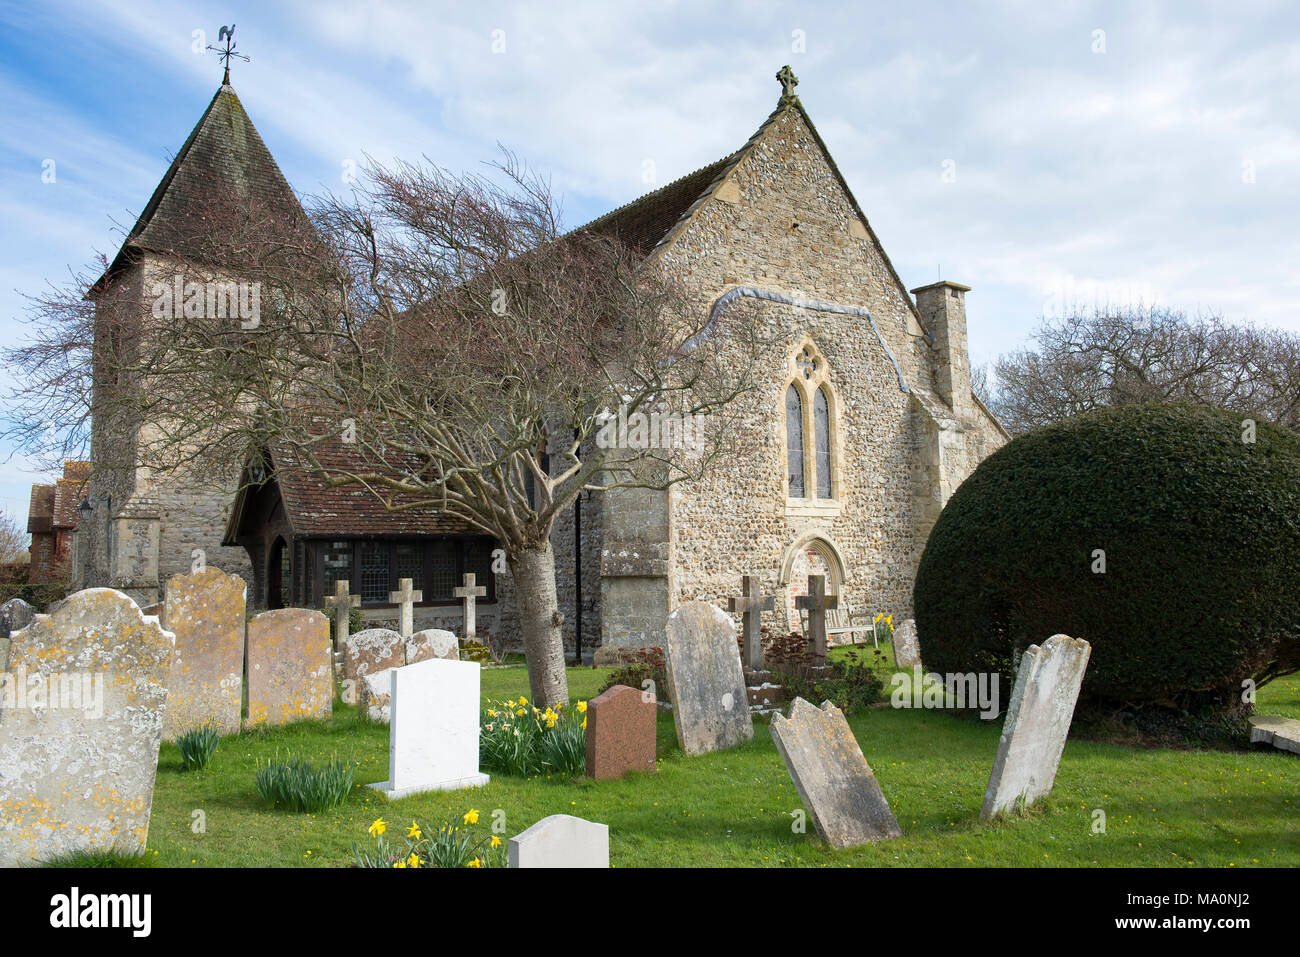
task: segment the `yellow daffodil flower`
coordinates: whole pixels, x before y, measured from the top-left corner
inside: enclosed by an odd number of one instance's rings
[[[500,847],[502,843],[501,839],[497,836],[494,835],[491,839],[490,846],[495,849]]]
[[[463,815],[463,824],[476,824],[479,819],[479,813],[476,809],[471,809]]]
[[[415,853],[412,853],[407,860],[407,866],[411,868],[418,869],[420,866],[420,861],[418,857]]]
[[[577,711],[580,713],[586,713],[588,705],[586,701],[579,701],[576,706]]]
[[[468,863],[468,867],[473,868],[481,868],[482,864],[479,858],[475,857]]]
[[[371,836],[377,838],[386,832],[387,826],[386,822],[382,818],[374,821],[368,830]]]
[[[412,839],[419,840],[422,832],[417,823],[413,821],[407,833],[407,837]]]

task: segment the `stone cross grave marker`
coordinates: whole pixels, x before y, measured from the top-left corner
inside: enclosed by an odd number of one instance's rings
[[[476,631],[476,611],[475,607],[476,599],[485,597],[487,593],[486,587],[476,585],[476,577],[474,573],[464,573],[463,578],[463,585],[452,590],[454,597],[463,599],[465,639],[470,640],[475,639]]]
[[[163,739],[174,742],[180,734],[210,724],[222,735],[237,734],[240,729],[247,587],[243,579],[208,565],[200,571],[174,576],[166,582],[162,621],[175,636],[175,651],[171,662]]]
[[[335,650],[344,652],[349,634],[349,612],[351,608],[360,607],[361,600],[360,596],[350,595],[350,582],[346,580],[340,580],[335,583],[335,594],[326,598],[324,604],[334,612],[335,624]]]
[[[508,867],[513,868],[609,868],[609,833],[607,825],[591,822],[570,815],[556,814],[542,819],[509,841],[508,852]]]
[[[343,701],[349,704],[357,704],[360,699],[360,685],[364,677],[406,664],[405,644],[400,634],[390,629],[375,628],[361,631],[347,638],[344,659]]]
[[[656,749],[657,707],[654,698],[626,685],[616,685],[588,702],[585,774],[597,780],[619,778],[629,771],[656,772]]]
[[[1063,751],[1090,653],[1089,642],[1059,634],[1048,639],[1042,646],[1032,645],[1022,655],[980,818],[989,819],[1005,811],[1027,806],[1050,793]]]
[[[665,650],[667,677],[674,706],[673,714],[679,743],[686,755],[697,755],[732,747],[753,738],[753,729],[733,621],[726,612],[705,602],[695,601],[680,606],[667,618]]]
[[[75,593],[53,614],[37,615],[25,629],[14,633],[7,681],[17,697],[0,711],[0,867],[22,866],[75,851],[112,850],[127,854],[141,853],[147,840],[174,638],[153,618],[146,617],[128,596],[110,588],[92,588]]]
[[[247,683],[248,715],[244,726],[279,725],[298,720],[331,717],[334,692],[334,678],[328,617],[318,611],[298,608],[284,608],[261,613],[249,620],[247,627]]]
[[[412,579],[404,578],[399,580],[399,589],[390,593],[390,601],[399,606],[399,631],[402,638],[407,639],[412,636],[413,628],[413,610],[414,604],[423,601],[422,590],[412,590]]]
[[[814,657],[824,664],[827,653],[826,611],[838,608],[838,596],[826,594],[826,581],[824,575],[808,575],[808,594],[796,597],[797,608],[808,611],[808,632],[812,644]]]
[[[393,800],[415,793],[483,786],[490,778],[479,771],[480,664],[473,662],[432,659],[390,670],[390,760],[388,781],[369,785]]]
[[[898,628],[893,631],[892,642],[896,667],[903,669],[911,669],[922,664],[920,653],[918,636],[914,620],[908,619],[899,624]]]
[[[771,735],[817,831],[830,846],[840,849],[903,835],[894,816],[842,712],[828,701],[819,708],[796,696],[788,718],[774,713],[771,723]]]
[[[763,657],[761,643],[761,624],[763,611],[773,611],[775,607],[773,596],[762,596],[760,583],[756,576],[744,575],[742,579],[742,596],[729,598],[729,611],[733,613],[742,613],[744,649],[743,664],[753,671],[763,670]]]

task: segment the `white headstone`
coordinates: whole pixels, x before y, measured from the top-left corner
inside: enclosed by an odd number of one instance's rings
[[[558,814],[544,818],[508,842],[508,866],[512,868],[609,868],[609,826],[565,814]]]
[[[420,792],[483,786],[490,778],[479,771],[480,668],[479,663],[433,659],[390,670],[390,768],[388,781],[369,785],[393,800]]]

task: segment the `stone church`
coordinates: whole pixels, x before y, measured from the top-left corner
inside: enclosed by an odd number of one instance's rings
[[[966,286],[944,280],[907,291],[802,103],[787,67],[777,107],[738,150],[587,224],[620,239],[684,281],[698,310],[714,316],[744,303],[777,333],[781,347],[760,374],[761,387],[742,407],[752,455],[720,463],[704,480],[661,491],[621,489],[582,497],[554,530],[559,595],[568,649],[660,644],[666,615],[680,603],[700,598],[725,607],[744,574],[756,575],[776,606],[763,620],[775,632],[800,628],[795,602],[812,574],[823,574],[841,606],[868,621],[878,612],[910,616],[912,582],[929,530],[952,492],[1008,435],[971,389],[965,313]],[[205,462],[205,482],[150,472],[132,458],[136,436],[96,422],[92,437],[93,470],[73,555],[77,584],[117,586],[143,603],[157,601],[167,577],[188,569],[198,549],[206,561],[250,581],[250,605],[320,607],[336,581],[347,579],[369,623],[396,622],[388,593],[410,577],[425,599],[415,610],[416,626],[459,628],[461,612],[451,590],[471,571],[489,591],[478,607],[479,627],[508,640],[516,636],[512,580],[491,572],[493,542],[433,512],[389,512],[361,488],[332,488],[294,468],[285,451],[268,448],[262,463]],[[228,82],[223,82],[103,277],[144,290],[175,272],[168,265],[179,223],[197,212],[207,183],[285,210],[298,201]]]

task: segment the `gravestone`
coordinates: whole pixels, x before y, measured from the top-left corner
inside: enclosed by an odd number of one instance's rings
[[[694,601],[681,606],[669,615],[666,625],[665,657],[678,741],[686,755],[697,755],[732,747],[753,738],[753,728],[748,706],[748,697],[732,620],[723,610],[704,602]]]
[[[111,850],[130,855],[142,852],[147,839],[174,637],[144,615],[129,596],[108,588],[91,588],[74,594],[53,615],[39,615],[14,635],[10,658],[11,690],[20,694],[11,702],[6,691],[0,697],[5,703],[0,710],[0,866],[26,865],[75,851]]]
[[[588,702],[586,738],[586,775],[596,779],[620,778],[629,771],[656,772],[656,722],[657,708],[654,696],[624,685],[616,685]]]
[[[406,665],[434,658],[450,660],[459,660],[459,647],[457,638],[452,632],[440,629],[426,629],[412,635],[405,643]]]
[[[238,734],[240,727],[247,585],[242,578],[225,573],[210,565],[200,571],[174,576],[166,584],[162,619],[176,639],[168,683],[168,699],[162,739],[174,742],[179,735],[209,723],[222,735]]]
[[[762,596],[761,586],[756,576],[746,575],[742,577],[742,596],[729,598],[729,611],[733,614],[742,613],[742,633],[744,646],[743,665],[750,670],[759,671],[763,669],[763,656],[761,642],[761,631],[762,611],[774,611],[775,605],[773,596]]]
[[[609,868],[609,826],[562,814],[557,814],[544,818],[509,841],[508,852],[508,867],[513,868]]]
[[[247,661],[248,715],[244,726],[279,725],[298,720],[328,718],[332,715],[333,691],[332,656],[329,621],[322,612],[298,608],[285,608],[262,613],[249,620],[247,627]]]
[[[12,634],[26,627],[36,614],[36,609],[21,598],[14,598],[0,605],[0,640],[11,638]]]
[[[870,842],[903,836],[901,830],[842,712],[827,700],[820,709],[796,696],[787,719],[778,713],[773,715],[770,728],[772,738],[819,835],[834,848],[847,848]]]
[[[1253,715],[1248,720],[1251,727],[1250,740],[1252,744],[1257,743],[1269,744],[1276,748],[1300,754],[1300,720],[1279,716]]]
[[[476,636],[476,599],[486,597],[487,591],[485,587],[476,585],[476,574],[466,572],[463,576],[463,585],[453,589],[453,596],[462,599],[464,624],[464,633],[467,640],[473,640]]]
[[[394,800],[415,793],[483,786],[490,778],[478,770],[479,752],[480,671],[479,663],[433,659],[390,670],[390,760],[388,781],[369,785]]]
[[[412,589],[413,580],[409,578],[399,579],[399,589],[390,593],[390,601],[399,606],[399,626],[398,630],[404,639],[411,637],[413,629],[413,612],[414,604],[423,601],[422,591]]]
[[[1048,639],[1042,646],[1030,645],[1022,657],[981,812],[981,818],[989,819],[1006,810],[1028,805],[1051,792],[1090,654],[1089,642],[1059,634]]]
[[[892,640],[896,666],[901,669],[909,669],[922,665],[917,632],[914,620],[908,619],[900,623],[899,627],[894,630]]]
[[[812,653],[818,664],[824,664],[827,652],[826,611],[838,608],[838,595],[826,595],[826,580],[824,575],[808,575],[808,594],[796,597],[796,607],[807,612],[808,637],[812,646]]]
[[[388,723],[391,719],[391,673],[393,669],[386,669],[363,677],[357,681],[358,699],[358,706],[369,720],[380,723]]]
[[[377,628],[361,631],[348,637],[345,644],[344,675],[342,698],[347,704],[357,704],[359,699],[359,683],[365,676],[406,664],[405,647],[401,633],[388,629]]]

